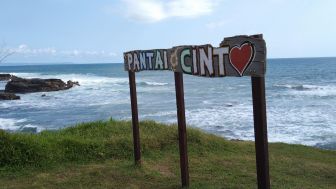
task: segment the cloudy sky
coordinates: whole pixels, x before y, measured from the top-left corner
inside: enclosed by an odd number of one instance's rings
[[[209,43],[217,47],[223,38],[236,35],[247,35],[263,33],[267,44],[269,58],[306,57],[325,57],[336,56],[335,43],[336,45],[336,0],[330,0],[230,0],[101,0],[97,1],[89,0],[0,0],[0,47],[17,52],[6,60],[6,64],[15,63],[57,63],[61,62],[90,63],[122,62],[122,53],[129,50],[140,49],[167,48],[178,45],[197,45]]]

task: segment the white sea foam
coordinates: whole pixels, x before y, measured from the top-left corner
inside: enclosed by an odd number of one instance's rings
[[[146,81],[141,81],[136,84],[138,84],[142,85],[155,86],[164,86],[169,84],[167,83],[154,82]]]
[[[212,104],[214,103],[210,100],[203,100],[202,103],[207,105]]]
[[[128,80],[127,78],[115,77],[109,77],[99,76],[91,74],[51,74],[45,75],[47,74],[33,73],[10,73],[19,77],[30,78],[40,78],[44,79],[51,78],[58,78],[63,80],[66,81],[68,80],[77,81],[82,85],[104,84],[128,84]]]
[[[57,74],[53,75],[53,74],[46,75],[38,73],[10,73],[19,77],[30,78],[41,78],[45,79],[50,78],[57,78],[61,79],[65,81],[70,80],[74,81],[78,81],[80,85],[86,86],[99,85],[105,85],[107,84],[112,85],[110,84],[119,85],[127,85],[128,87],[128,78],[122,77],[109,77],[99,76],[92,74]],[[164,86],[169,84],[164,82],[144,81],[140,80],[136,83],[140,85],[155,86]]]
[[[336,86],[334,85],[312,85],[304,84],[300,85],[282,84],[275,84],[274,87],[291,89],[291,91],[289,93],[293,95],[297,95],[316,96],[322,97],[331,96],[336,96]]]
[[[174,116],[176,115],[176,111],[161,111],[159,112],[146,114],[142,117],[154,117],[159,116],[157,117],[162,116]]]
[[[3,101],[1,102],[0,103],[0,109],[4,109],[12,107],[11,106],[11,104],[10,103],[6,103]]]
[[[4,118],[0,118],[0,129],[7,130],[18,130],[21,126],[19,125],[27,120],[25,119],[14,119]]]
[[[43,75],[39,73],[31,73],[25,72],[21,72],[15,73],[17,72],[13,72],[8,74],[14,75],[20,77],[29,78],[33,78],[38,77]]]
[[[268,134],[270,142],[282,142],[308,145],[313,146],[319,144],[326,144],[336,140],[336,135],[335,118],[333,112],[320,112],[313,109],[307,109],[303,107],[301,108],[292,109],[284,108],[272,108],[268,109]],[[254,140],[253,112],[251,104],[240,104],[230,107],[221,106],[209,108],[200,108],[186,111],[186,116],[187,124],[203,129],[210,132],[216,133],[227,138],[231,139]]]
[[[313,85],[303,84],[296,85],[288,84],[276,84],[272,86],[280,88],[285,88],[292,89],[300,91],[309,90],[320,89],[326,87],[324,86]]]
[[[239,104],[233,107],[221,106],[216,106],[209,108],[200,108],[186,111],[186,115],[188,124],[197,127],[213,132],[218,133],[222,133],[224,137],[231,138],[238,138],[247,140],[251,140],[253,136],[253,127],[250,127],[253,119],[252,114],[252,106],[247,105],[243,104]],[[229,135],[225,134],[226,131],[230,131]]]
[[[29,120],[25,119],[20,119],[4,118],[0,118],[0,129],[10,131],[18,131],[23,130],[21,131],[33,130],[37,132],[39,132],[43,130],[42,128],[28,123],[26,122]]]
[[[315,88],[309,88],[309,90],[296,91],[292,91],[291,93],[297,95],[313,96],[322,97],[332,97],[336,96],[336,86],[319,86]],[[306,86],[305,86],[306,88],[308,87]]]

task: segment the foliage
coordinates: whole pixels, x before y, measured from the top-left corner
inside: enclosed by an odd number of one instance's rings
[[[178,141],[177,126],[160,124],[152,121],[140,122],[141,145],[143,157],[141,166],[133,166],[133,149],[131,123],[127,121],[118,121],[112,120],[86,123],[57,131],[46,131],[36,134],[12,133],[0,131],[0,186],[7,188],[178,188],[180,184]],[[229,141],[217,136],[205,133],[188,127],[188,146],[191,188],[256,188],[256,177],[254,143],[246,141]],[[333,188],[336,184],[336,152],[298,145],[292,145],[272,142],[269,146],[271,184],[272,188]]]

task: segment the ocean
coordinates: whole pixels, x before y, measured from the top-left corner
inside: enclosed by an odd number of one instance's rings
[[[33,128],[38,131],[59,129],[83,122],[113,118],[123,120],[131,119],[131,112],[127,71],[123,70],[123,64],[68,64],[11,66],[7,63],[0,66],[0,73],[10,73],[20,77],[33,78],[59,78],[63,80],[79,81],[81,86],[64,91],[41,93],[21,94],[21,100],[11,101],[0,101],[0,128],[9,131],[21,131]],[[336,58],[299,58],[297,59],[270,59],[267,64],[266,83],[267,116],[268,124],[268,137],[270,142],[280,142],[306,145],[336,150]],[[230,139],[254,140],[254,134],[251,89],[251,82],[249,77],[237,78],[233,77],[217,78],[204,78],[188,75],[184,75],[186,117],[187,125]],[[165,123],[177,123],[175,98],[174,75],[172,71],[145,71],[136,74],[139,114],[140,120],[150,119]],[[0,81],[0,90],[4,89],[6,82]],[[42,93],[47,95],[42,97]]]

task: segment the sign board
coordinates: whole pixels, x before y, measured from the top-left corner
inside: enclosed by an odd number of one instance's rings
[[[265,75],[266,69],[266,46],[265,42],[262,38],[258,38],[254,36],[233,36],[235,37],[224,38],[223,42],[220,43],[220,47],[213,47],[209,44],[196,46],[186,45],[188,46],[179,46],[168,49],[138,50],[131,51],[124,53],[124,58],[125,70],[136,72],[144,70],[171,70],[175,72],[181,72],[192,75],[208,77],[241,76],[252,76],[261,77]]]
[[[245,36],[240,35],[226,38],[220,43],[219,47],[213,47],[209,44],[197,46],[179,46],[168,49],[138,50],[130,51],[124,53],[124,66],[129,75],[130,95],[132,114],[133,137],[134,145],[134,156],[136,164],[141,164],[140,140],[138,114],[136,88],[135,73],[144,70],[170,70],[174,71],[177,112],[181,175],[182,187],[187,187],[189,184],[189,171],[188,166],[187,143],[183,80],[183,73],[193,75],[206,77],[245,76],[251,76],[255,140],[258,189],[270,189],[268,153],[267,125],[266,112],[265,81],[264,77],[266,70],[266,44],[261,35]]]

